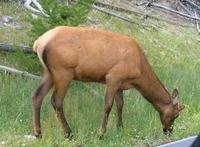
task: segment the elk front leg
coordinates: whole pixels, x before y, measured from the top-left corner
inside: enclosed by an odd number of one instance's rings
[[[110,111],[111,111],[114,99],[114,97],[119,85],[118,84],[117,82],[109,80],[109,82],[107,82],[106,88],[106,92],[104,104],[104,112],[100,127],[100,131],[99,134],[100,132],[99,136],[100,134],[100,139],[103,139],[103,135],[104,135],[106,131],[106,127]]]
[[[41,137],[41,132],[40,115],[40,111],[42,103],[44,97],[50,89],[52,86],[52,80],[50,76],[50,73],[46,70],[45,69],[43,79],[41,84],[35,92],[32,98],[32,106],[33,118],[34,134],[37,137]]]
[[[116,93],[115,96],[115,101],[117,108],[118,119],[117,122],[117,127],[122,127],[123,125],[122,118],[122,114],[124,102],[123,97],[123,90],[119,89]]]

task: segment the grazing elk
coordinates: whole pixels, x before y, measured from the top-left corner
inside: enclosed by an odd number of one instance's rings
[[[36,137],[41,137],[40,110],[43,98],[52,86],[54,86],[54,90],[51,101],[54,109],[61,124],[66,137],[70,137],[71,130],[63,112],[63,101],[69,81],[76,80],[86,82],[96,82],[105,83],[106,87],[104,109],[102,120],[100,127],[100,136],[101,138],[106,131],[106,125],[114,100],[116,103],[118,115],[118,119],[117,126],[122,126],[123,91],[132,88],[136,88],[154,107],[159,113],[161,122],[163,126],[163,130],[165,134],[170,134],[172,131],[172,125],[175,119],[179,114],[179,113],[185,106],[178,104],[178,92],[175,88],[171,96],[157,77],[147,60],[143,51],[137,43],[131,38],[113,33],[104,31],[97,29],[75,27],[59,26],[45,33],[36,40],[34,44],[33,49],[37,54],[44,68],[44,73],[42,82],[32,97],[33,120],[34,126],[34,133]]]

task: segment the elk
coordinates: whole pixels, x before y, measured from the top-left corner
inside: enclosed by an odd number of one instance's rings
[[[118,117],[117,124],[118,127],[122,126],[122,113],[124,101],[123,96],[123,91],[132,88],[137,89],[154,107],[158,111],[163,128],[164,134],[170,134],[173,129],[173,121],[178,117],[179,113],[185,106],[178,103],[178,90],[175,88],[171,96],[158,78],[148,62],[146,57],[143,51],[136,41],[129,37],[106,31],[93,28],[60,26],[46,32],[34,42],[33,49],[37,54],[40,61],[43,66],[44,70],[43,78],[41,84],[35,92],[32,98],[32,109],[33,113],[34,135],[41,138],[40,109],[44,97],[51,88],[54,87],[54,91],[51,100],[52,105],[62,126],[62,128],[66,137],[70,138],[71,134],[71,129],[65,117],[63,109],[63,102],[69,81],[74,80],[85,82],[98,82],[106,85],[105,91],[104,110],[99,132],[101,139],[106,131],[107,122],[114,100],[116,104]]]

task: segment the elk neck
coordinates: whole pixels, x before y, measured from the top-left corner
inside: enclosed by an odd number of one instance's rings
[[[171,107],[171,97],[168,91],[167,90],[158,78],[155,73],[152,69],[145,56],[143,56],[142,64],[141,65],[141,69],[142,73],[136,88],[143,96],[145,98],[150,102],[159,113],[163,113],[167,107]]]

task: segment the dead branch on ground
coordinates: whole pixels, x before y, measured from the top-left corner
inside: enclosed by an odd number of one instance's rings
[[[198,21],[196,21],[196,28],[198,32],[199,36],[200,34],[200,26]],[[194,11],[195,17],[199,18],[198,17],[196,10],[194,8]]]
[[[112,16],[116,17],[120,19],[128,22],[137,24],[137,23],[127,18],[114,13],[106,10],[102,8],[95,5],[92,5],[92,8],[97,10],[106,14],[108,14]]]
[[[1,65],[0,66],[0,71],[3,72],[15,75],[20,75],[21,77],[25,77],[38,80],[38,79],[42,79],[40,78],[42,77],[34,75],[29,73],[25,71],[20,71],[16,69]]]
[[[44,11],[42,7],[37,0],[26,0],[24,4],[24,6],[28,9],[32,11],[32,13],[36,14],[37,15],[41,15],[47,17],[49,17]],[[37,8],[37,9],[32,7],[31,4],[32,2]]]
[[[191,6],[196,9],[200,10],[200,6],[190,0],[182,0],[180,1],[186,2]]]
[[[6,51],[9,52],[15,51],[15,48],[23,49],[21,50],[25,53],[30,53],[28,54],[33,53],[34,53],[32,49],[32,48],[29,47],[24,45],[17,46],[10,43],[9,44],[1,43],[0,44],[0,50]]]
[[[132,14],[136,14],[134,15],[138,16],[145,15],[143,13],[132,10],[125,8],[124,8],[121,6],[117,6],[116,4],[112,4],[111,6],[111,4],[100,1],[96,1],[95,4],[95,5],[105,7],[109,7],[107,8],[111,9],[124,12]]]
[[[151,7],[151,6],[166,10],[167,11],[177,14],[181,16],[189,18],[200,22],[200,18],[199,18],[186,14],[183,13],[172,9],[165,6],[153,3],[149,3],[149,5],[147,6]]]
[[[178,0],[177,3],[190,15],[192,15],[192,13],[187,9],[185,5],[182,5],[184,4],[180,2],[182,1]]]
[[[149,18],[161,21],[164,21],[171,24],[176,25],[178,23],[172,20],[169,20],[156,16],[148,14],[147,14],[144,16],[144,13],[138,12],[134,10],[128,9],[120,6],[114,5],[116,4],[111,5],[111,4],[99,1],[98,1],[94,3],[96,4],[95,5],[104,7],[108,7],[109,9],[113,9],[118,11],[122,11],[128,13],[133,14],[137,16],[143,16],[146,18]],[[183,27],[193,27],[189,25],[185,25],[180,23],[181,24],[178,24],[179,25]],[[143,1],[145,2],[143,2],[135,5],[140,6],[146,4],[147,2]]]

